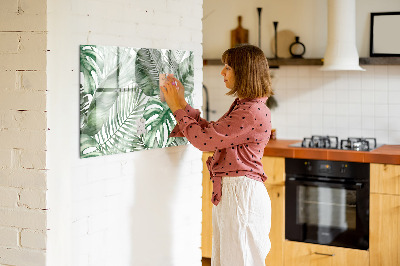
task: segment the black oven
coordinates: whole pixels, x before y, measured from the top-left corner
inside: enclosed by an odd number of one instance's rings
[[[288,240],[343,247],[367,250],[369,245],[369,164],[365,163],[298,159],[288,159],[285,162],[286,175],[285,222],[285,236]]]

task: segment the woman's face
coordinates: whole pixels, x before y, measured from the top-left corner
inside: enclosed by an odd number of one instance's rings
[[[222,75],[224,79],[225,85],[227,88],[232,89],[234,88],[235,81],[235,77],[233,69],[228,65],[226,63],[223,69],[222,68],[221,75]]]

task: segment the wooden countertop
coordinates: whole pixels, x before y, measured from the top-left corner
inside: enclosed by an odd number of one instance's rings
[[[400,164],[400,145],[384,145],[378,148],[368,152],[362,151],[340,150],[310,148],[290,147],[289,145],[302,141],[300,140],[270,140],[264,151],[264,156],[271,156],[291,158],[311,159],[322,160],[347,161],[356,162],[374,163],[395,164]]]

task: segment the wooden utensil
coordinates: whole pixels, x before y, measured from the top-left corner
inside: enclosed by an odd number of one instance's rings
[[[235,47],[239,44],[241,44],[248,43],[248,39],[249,31],[241,26],[242,18],[241,16],[238,16],[238,27],[235,29],[231,31],[231,48]]]

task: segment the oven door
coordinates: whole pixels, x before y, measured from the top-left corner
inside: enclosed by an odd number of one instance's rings
[[[360,249],[367,250],[369,245],[369,187],[368,183],[354,183],[323,181],[317,179],[312,181],[304,178],[286,176],[286,205],[285,212],[286,218],[285,229],[286,239],[296,241]]]

